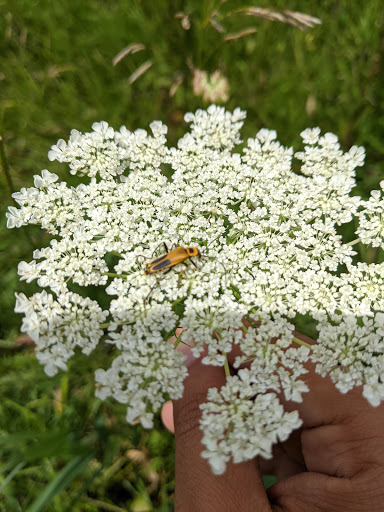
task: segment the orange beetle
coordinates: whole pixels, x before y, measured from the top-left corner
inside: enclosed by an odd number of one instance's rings
[[[166,254],[154,260],[148,264],[145,273],[148,275],[154,274],[163,270],[170,271],[172,268],[180,263],[185,263],[186,259],[190,259],[191,263],[197,268],[196,264],[194,262],[191,258],[196,257],[200,258],[201,256],[199,249],[190,246],[186,247],[179,246],[174,249],[169,251],[166,244],[164,243]]]

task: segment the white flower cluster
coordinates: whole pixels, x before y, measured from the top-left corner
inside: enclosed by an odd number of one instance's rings
[[[202,96],[205,101],[216,103],[224,103],[228,101],[229,97],[229,92],[230,86],[227,78],[218,70],[209,75],[207,71],[194,68],[193,73],[193,92],[195,96]]]
[[[363,395],[374,406],[378,406],[384,399],[384,313],[378,313],[373,317],[363,317],[358,319],[354,316],[333,315],[331,319],[333,325],[329,322],[320,322],[318,326],[319,333],[318,344],[313,346],[311,358],[317,365],[317,371],[323,376],[329,375],[336,386],[342,393],[346,393],[355,386],[364,386]]]
[[[368,201],[362,201],[363,208],[359,214],[360,224],[356,232],[363,243],[384,249],[384,198],[381,197],[381,194],[384,189],[384,181],[380,182],[381,191],[377,190],[371,191],[371,196]]]
[[[179,352],[175,350],[171,344],[165,343],[159,337],[151,339],[151,344],[146,338],[140,343],[132,344],[132,353],[124,352],[115,358],[109,370],[98,369],[95,374],[98,388],[95,395],[102,399],[111,396],[121,403],[128,404],[126,420],[131,423],[139,419],[144,428],[153,428],[153,412],[158,411],[164,401],[164,395],[174,400],[181,398],[183,391],[183,381],[187,374],[187,369],[182,364],[185,357]]]
[[[267,459],[271,458],[273,445],[279,441],[284,441],[302,424],[297,411],[285,412],[275,393],[267,392],[267,387],[263,381],[264,375],[258,376],[243,369],[236,375],[228,377],[225,385],[219,390],[211,388],[208,393],[208,402],[200,406],[203,412],[200,426],[204,433],[203,442],[207,449],[201,453],[203,457],[208,459],[215,474],[222,474],[225,470],[226,464],[232,457],[234,463],[241,462],[252,459],[260,455]]]
[[[59,369],[67,369],[66,361],[75,354],[75,347],[80,347],[87,356],[97,345],[104,332],[101,327],[108,315],[108,311],[102,311],[97,302],[70,292],[60,294],[56,301],[52,295],[43,290],[41,293],[37,293],[28,299],[23,293],[16,294],[16,301],[15,312],[24,314],[21,330],[29,335],[36,344],[37,357],[44,366],[45,372],[51,376],[55,375]]]
[[[9,207],[8,228],[37,223],[53,237],[50,246],[34,251],[32,261],[19,263],[19,276],[28,282],[36,279],[39,286],[50,289],[56,297],[44,291],[29,298],[19,294],[15,311],[25,313],[22,329],[36,341],[37,353],[50,375],[63,368],[77,345],[88,354],[104,334],[104,342],[115,345],[116,357],[111,367],[96,371],[98,397],[112,396],[128,405],[127,421],[140,421],[144,427],[151,427],[154,414],[165,400],[182,396],[185,370],[175,344],[193,339],[195,357],[205,352],[204,364],[227,367],[226,355],[236,344],[239,351],[235,371],[221,390],[211,390],[203,410],[204,453],[217,473],[222,472],[231,456],[236,463],[259,454],[270,456],[273,443],[286,438],[301,423],[296,413],[287,414],[276,396],[282,393],[286,400],[300,401],[308,388],[300,377],[306,373],[304,363],[312,358],[321,374],[330,374],[337,387],[343,391],[363,384],[365,397],[376,406],[383,398],[383,357],[384,264],[354,263],[353,243],[345,243],[337,228],[357,215],[361,221],[357,232],[364,243],[383,247],[383,201],[376,191],[367,203],[352,195],[356,167],[363,165],[364,149],[353,147],[344,154],[334,134],[321,135],[318,127],[301,133],[305,146],[299,154],[277,142],[275,132],[263,129],[239,152],[234,151],[246,113],[238,109],[231,113],[214,106],[185,115],[192,128],[172,149],[166,143],[167,128],[159,121],[151,123],[151,135],[144,131],[114,130],[104,122],[94,124],[92,133],[72,132],[68,142],[61,140],[49,152],[49,158],[69,163],[70,172],[82,178],[78,186],[72,188],[45,169],[34,181],[35,186],[13,195],[21,208]],[[317,345],[307,346],[293,335],[296,315],[310,315],[319,325]],[[88,285],[99,286],[110,303],[106,312],[96,302],[86,298]],[[184,329],[177,343],[169,343],[180,324]],[[159,257],[160,269],[150,264]],[[293,161],[294,156],[302,163],[300,170]]]

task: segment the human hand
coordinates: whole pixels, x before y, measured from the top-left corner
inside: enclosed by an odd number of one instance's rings
[[[223,386],[225,379],[222,368],[209,367],[196,360],[190,365],[183,398],[175,402],[173,410],[176,440],[176,487],[175,512],[273,512],[384,512],[384,405],[374,408],[362,397],[361,390],[356,389],[345,395],[340,394],[329,379],[324,379],[315,373],[313,365],[308,365],[309,373],[303,377],[311,391],[303,395],[303,404],[286,402],[280,397],[287,410],[298,410],[303,421],[303,427],[286,442],[276,447],[271,462],[259,459],[238,464],[228,463],[226,472],[219,476],[213,475],[207,461],[200,456],[203,447],[201,443],[202,434],[199,428],[200,411],[199,404],[205,402],[208,388]],[[279,481],[266,491],[261,478],[262,473],[275,474]],[[163,419],[172,429],[171,416],[172,412],[169,407],[163,411]],[[231,354],[228,362],[233,363],[235,355]]]

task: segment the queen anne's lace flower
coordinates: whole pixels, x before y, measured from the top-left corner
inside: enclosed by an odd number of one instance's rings
[[[203,443],[207,449],[201,453],[203,457],[208,459],[215,474],[222,474],[225,470],[226,464],[232,456],[235,463],[252,459],[260,455],[267,459],[272,457],[272,447],[278,441],[285,441],[294,429],[298,428],[302,423],[296,411],[286,413],[274,392],[267,392],[269,386],[264,379],[265,375],[261,375],[262,380],[259,384],[260,377],[243,368],[234,376],[228,377],[225,385],[219,390],[211,388],[208,393],[208,402],[201,406],[202,411],[201,428],[204,432]]]
[[[363,243],[384,249],[384,198],[381,196],[384,189],[384,180],[380,182],[381,191],[377,190],[371,191],[371,196],[368,201],[362,201],[362,205],[363,209],[359,212],[359,218],[360,224],[356,232],[359,236]]]
[[[80,347],[85,354],[90,354],[99,341],[103,334],[102,324],[108,316],[108,311],[103,311],[95,301],[81,296],[72,292],[60,293],[56,300],[52,295],[42,291],[41,293],[37,293],[28,299],[23,293],[16,294],[16,302],[15,311],[24,314],[21,330],[29,334],[36,345],[37,357],[44,366],[47,374],[51,376],[56,374],[59,369],[67,369],[66,361],[74,354],[75,347]]]
[[[37,355],[49,376],[64,368],[77,347],[89,354],[101,338],[115,346],[117,355],[110,368],[96,371],[97,395],[101,398],[112,396],[127,405],[127,420],[151,427],[154,414],[166,399],[181,397],[186,370],[182,365],[183,357],[170,342],[180,324],[184,329],[176,344],[193,340],[193,355],[204,354],[203,363],[227,368],[227,382],[221,390],[210,390],[201,421],[208,460],[216,473],[222,473],[231,457],[236,463],[260,455],[270,458],[273,443],[285,439],[301,424],[297,412],[286,413],[277,396],[299,403],[308,388],[301,378],[307,371],[303,365],[311,358],[322,375],[329,374],[342,393],[362,384],[364,396],[375,406],[384,399],[384,264],[354,263],[353,243],[345,243],[337,227],[359,217],[358,235],[363,243],[384,247],[383,215],[384,205],[380,192],[374,191],[368,202],[350,194],[355,184],[355,168],[363,164],[365,149],[354,147],[344,154],[334,134],[321,135],[319,128],[308,129],[301,133],[305,146],[298,154],[280,144],[274,131],[263,129],[250,139],[241,153],[232,151],[241,141],[239,132],[246,114],[238,108],[232,113],[215,106],[185,115],[192,129],[171,149],[166,142],[167,127],[157,120],[150,125],[151,134],[143,130],[131,132],[122,126],[118,132],[104,122],[94,124],[92,132],[83,134],[73,129],[68,142],[60,140],[49,151],[49,159],[69,163],[70,172],[82,177],[81,183],[72,188],[46,169],[34,179],[34,186],[13,195],[20,208],[10,207],[7,216],[9,228],[38,224],[52,236],[49,246],[34,251],[32,260],[18,264],[20,278],[45,289],[29,298],[17,294],[16,311],[24,314],[22,329],[35,340]],[[192,258],[157,273],[145,273],[149,262],[178,246],[198,248],[202,258]],[[308,346],[294,336],[295,316],[309,315],[318,324],[319,338],[316,345]],[[108,310],[104,312],[97,302],[86,298],[89,285],[104,288]],[[236,344],[239,350],[233,376],[228,376],[226,355]]]
[[[332,315],[331,320],[333,325],[329,322],[320,322],[318,326],[319,334],[318,344],[313,346],[311,358],[317,365],[317,372],[323,376],[329,375],[340,391],[344,394],[354,387],[364,385],[363,394],[373,406],[377,406],[384,398],[384,313],[379,312],[373,317],[363,317],[359,320],[354,316]]]

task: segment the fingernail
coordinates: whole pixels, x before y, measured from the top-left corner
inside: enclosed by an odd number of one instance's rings
[[[175,432],[174,426],[173,411],[173,404],[170,400],[163,405],[161,412],[161,418],[164,425],[171,433]]]

